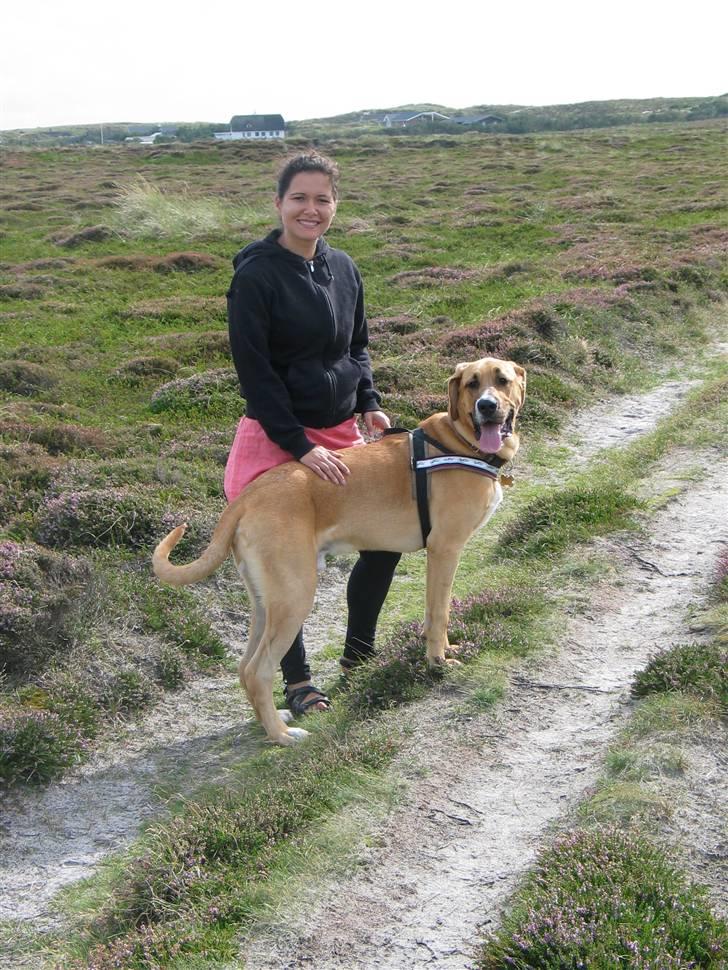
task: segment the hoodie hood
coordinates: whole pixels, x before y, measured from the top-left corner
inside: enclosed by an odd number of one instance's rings
[[[236,270],[242,263],[261,256],[270,257],[284,260],[298,266],[309,261],[277,243],[282,231],[274,228],[264,239],[250,243],[238,252],[233,259],[233,265]],[[328,268],[326,256],[331,249],[324,238],[320,237],[317,241],[315,254],[313,258],[314,263],[321,262]]]

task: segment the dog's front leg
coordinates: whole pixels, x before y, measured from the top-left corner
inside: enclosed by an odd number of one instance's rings
[[[462,548],[430,541],[427,545],[427,572],[426,595],[425,628],[427,662],[431,666],[446,664],[458,664],[457,660],[447,658],[446,653],[449,647],[447,634],[452,587]]]

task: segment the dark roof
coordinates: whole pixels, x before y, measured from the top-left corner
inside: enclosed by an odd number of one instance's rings
[[[485,115],[471,116],[462,116],[452,118],[452,121],[458,124],[465,125],[469,125],[480,124],[488,122],[497,122],[505,120],[502,116],[491,114],[483,114]]]
[[[246,131],[250,130],[263,131],[276,131],[285,129],[285,122],[281,114],[265,115],[254,115],[233,116],[230,123],[230,129],[233,131]]]

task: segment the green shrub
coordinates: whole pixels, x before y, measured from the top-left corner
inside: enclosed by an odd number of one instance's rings
[[[175,690],[184,683],[186,676],[185,664],[179,650],[169,646],[164,646],[160,652],[155,664],[155,673],[158,683],[166,690]]]
[[[680,692],[693,694],[707,700],[717,700],[728,713],[728,648],[715,644],[701,644],[693,643],[675,646],[653,657],[644,669],[636,674],[633,681],[632,692],[635,697],[643,697],[651,693]]]
[[[105,686],[101,699],[104,709],[113,716],[127,716],[140,712],[150,704],[156,693],[154,684],[141,671],[131,668],[119,672],[111,678]]]
[[[24,282],[19,282],[11,284],[0,284],[0,299],[7,300],[13,299],[22,300],[27,300],[42,299],[46,292],[46,288],[41,285]]]
[[[162,534],[159,524],[163,513],[149,496],[120,489],[108,488],[68,491],[48,496],[38,509],[36,535],[38,541],[48,546],[60,548],[77,546],[101,547],[121,545],[136,548],[149,545]]]
[[[32,443],[22,444],[7,444],[0,442],[0,520],[12,534],[18,535],[14,528],[16,518],[35,508],[49,484],[58,464],[41,446]]]
[[[197,612],[196,602],[189,590],[166,587],[158,583],[150,583],[142,593],[139,601],[145,628],[150,631],[161,634],[186,655],[198,662],[221,660],[227,652],[224,642],[212,629],[208,622],[200,618]]]
[[[7,361],[0,361],[0,390],[23,396],[31,396],[46,395],[56,387],[58,380],[52,373],[42,366],[28,361],[18,360],[11,360]]]
[[[156,377],[174,374],[178,370],[179,364],[170,358],[158,356],[134,358],[120,365],[113,373],[113,378],[127,384],[136,384],[149,377]]]
[[[38,541],[50,547],[67,548],[83,546],[104,548],[120,546],[135,549],[150,549],[184,518],[182,514],[167,512],[165,506],[157,495],[147,489],[103,488],[72,488],[60,492],[52,491],[44,497],[36,513],[35,535]],[[196,515],[190,538],[186,536],[179,548],[182,553],[189,553],[202,541],[207,519]]]
[[[528,649],[523,628],[527,619],[543,609],[543,599],[536,590],[526,587],[505,587],[498,590],[486,590],[462,600],[453,599],[449,635],[452,643],[476,644],[479,649],[486,648],[512,654],[520,654]]]
[[[345,703],[349,710],[360,715],[365,715],[415,700],[442,677],[442,669],[428,667],[422,624],[410,622],[401,625],[384,644],[378,653],[350,675]],[[524,650],[522,630],[524,618],[542,609],[542,600],[534,590],[510,588],[497,591],[487,590],[463,600],[453,600],[448,637],[457,649],[457,659],[465,663],[486,648],[518,653]],[[513,631],[510,624],[511,619],[515,621]]]
[[[65,645],[70,623],[77,613],[83,598],[84,587],[90,575],[90,568],[87,562],[35,546],[7,540],[0,542],[0,633],[3,643],[3,649],[0,655],[0,667],[15,672],[34,669]]]
[[[517,896],[513,910],[505,918],[502,929],[486,943],[477,962],[478,970],[558,970],[582,968],[609,970],[620,966],[647,970],[682,970],[687,967],[719,969],[728,953],[728,926],[711,913],[703,890],[689,886],[660,850],[636,833],[625,833],[613,828],[571,832],[559,838],[553,847],[542,853],[537,864]]]
[[[357,669],[350,677],[349,690],[346,697],[346,705],[349,710],[363,716],[381,710],[385,710],[421,697],[427,688],[442,677],[438,668],[429,668],[426,662],[422,624],[413,622],[402,625],[388,640],[379,652],[362,667]]]
[[[9,421],[0,423],[0,434],[13,440],[34,443],[41,446],[51,455],[84,453],[90,451],[102,454],[112,450],[113,443],[106,434],[97,429],[64,423],[44,424],[35,425]]]
[[[152,395],[150,406],[153,413],[168,411],[185,412],[191,410],[216,410],[223,409],[234,415],[240,415],[243,409],[239,393],[239,382],[236,372],[228,368],[221,368],[183,378],[176,379],[161,386]]]
[[[596,487],[584,486],[572,486],[535,499],[504,531],[499,541],[499,547],[506,554],[524,557],[555,554],[576,543],[588,540],[591,536],[629,527],[632,523],[632,513],[640,507],[639,500],[618,486],[605,485]]]
[[[51,711],[81,732],[84,738],[93,738],[98,732],[104,714],[101,699],[101,685],[91,671],[84,671],[84,676],[73,670],[64,670],[59,667],[53,667],[48,672],[40,674],[36,684],[20,689],[18,695],[23,701],[28,691],[30,706],[41,707]]]
[[[715,595],[719,602],[728,604],[728,552],[724,552],[719,558],[716,570],[714,583],[715,589]]]
[[[0,784],[11,784],[22,782],[44,783],[56,777],[77,760],[83,748],[81,733],[52,711],[6,707],[0,706]]]
[[[62,233],[54,236],[53,240],[57,246],[65,248],[75,248],[88,242],[102,242],[112,238],[115,234],[113,230],[109,227],[104,225],[94,225],[82,229],[69,235]]]
[[[288,750],[286,760],[267,765],[269,770],[249,779],[244,791],[222,790],[206,802],[189,805],[184,815],[152,827],[144,854],[130,860],[123,881],[119,886],[105,920],[104,930],[114,937],[124,930],[131,930],[130,943],[144,927],[172,922],[181,907],[202,897],[209,899],[225,866],[234,866],[239,888],[245,877],[258,880],[273,849],[313,820],[336,807],[342,797],[347,770],[355,774],[384,765],[390,759],[396,744],[385,732],[370,725],[337,730],[335,722],[318,738],[311,738],[308,745]],[[216,912],[220,922],[239,919],[240,909],[235,913]],[[227,901],[227,906],[244,908],[245,900],[238,902],[237,898]]]

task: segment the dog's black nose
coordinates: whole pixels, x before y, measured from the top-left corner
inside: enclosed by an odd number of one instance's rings
[[[477,408],[480,413],[486,417],[494,414],[498,407],[498,403],[495,399],[488,397],[483,397],[478,400],[477,404]]]

